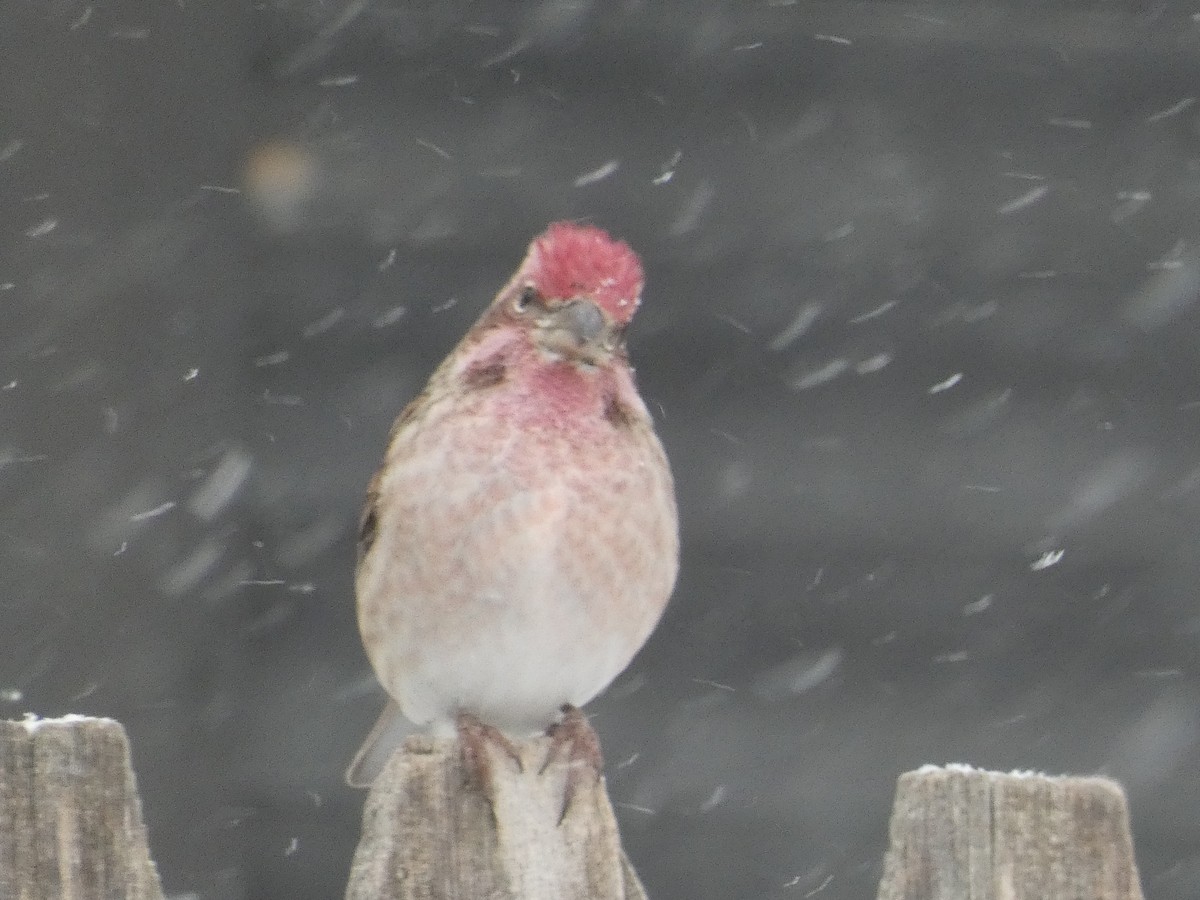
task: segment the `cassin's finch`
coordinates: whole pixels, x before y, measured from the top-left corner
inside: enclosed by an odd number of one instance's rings
[[[467,762],[483,769],[482,741],[513,749],[507,738],[549,730],[553,749],[600,770],[599,743],[578,708],[596,696],[625,668],[659,621],[675,582],[678,563],[678,526],[672,479],[665,454],[634,383],[623,336],[639,304],[644,274],[635,252],[600,229],[559,222],[533,241],[520,268],[394,424],[382,466],[369,485],[360,531],[356,584],[359,624],[367,655],[392,700],[347,774],[352,784],[369,783],[392,750],[397,713],[439,734],[459,733]]]

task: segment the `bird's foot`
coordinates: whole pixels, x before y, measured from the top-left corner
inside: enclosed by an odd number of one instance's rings
[[[567,769],[563,800],[559,823],[563,821],[578,790],[589,782],[593,784],[599,781],[603,768],[603,761],[599,738],[587,718],[579,708],[569,703],[561,707],[562,719],[548,728],[546,733],[550,740],[550,747],[539,774],[544,772],[556,759],[565,758]]]
[[[497,748],[512,760],[519,771],[523,771],[523,766],[518,748],[497,727],[483,723],[476,715],[466,712],[459,712],[456,717],[456,725],[464,767],[469,781],[486,796],[489,802],[493,803],[494,773],[494,758],[489,751],[489,746]]]

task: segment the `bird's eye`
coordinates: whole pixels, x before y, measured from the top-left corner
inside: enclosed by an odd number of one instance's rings
[[[514,309],[518,312],[524,312],[534,302],[539,299],[538,291],[531,285],[526,285],[517,296],[513,303]]]

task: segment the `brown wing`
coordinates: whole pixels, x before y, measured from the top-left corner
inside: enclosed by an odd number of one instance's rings
[[[377,471],[368,484],[364,506],[360,515],[357,545],[357,560],[359,565],[373,546],[377,534],[378,522],[377,508],[381,471]]]
[[[367,486],[365,501],[359,520],[357,547],[357,561],[360,565],[374,544],[378,528],[378,514],[377,507],[383,470],[382,466],[373,476]],[[400,432],[413,421],[419,411],[428,403],[428,388],[409,403],[395,420],[390,428],[387,445],[389,450]]]

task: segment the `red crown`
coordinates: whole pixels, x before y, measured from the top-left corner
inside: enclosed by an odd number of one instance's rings
[[[545,297],[564,299],[582,296],[591,297],[614,321],[624,324],[631,319],[639,304],[644,277],[640,259],[627,243],[612,238],[602,229],[565,222],[555,222],[531,244],[526,271],[535,288]]]

